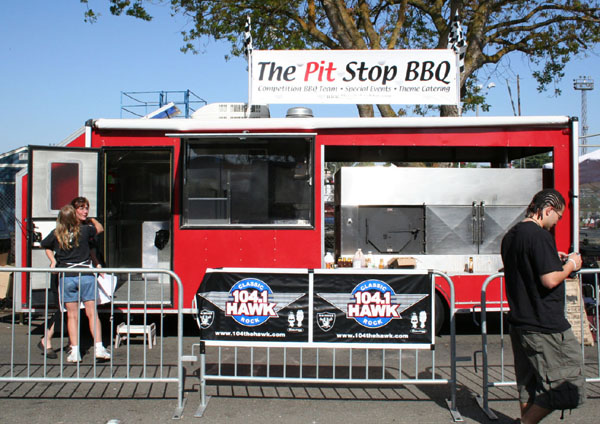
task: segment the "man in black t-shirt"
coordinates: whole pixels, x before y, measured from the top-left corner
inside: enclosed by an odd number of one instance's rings
[[[581,258],[578,253],[564,254],[557,251],[555,241],[550,231],[562,217],[565,207],[565,201],[561,194],[553,189],[546,189],[536,194],[528,207],[525,219],[513,227],[503,238],[501,249],[506,282],[506,293],[510,308],[508,317],[515,364],[515,370],[521,410],[521,419],[515,422],[536,423],[556,409],[572,409],[584,402],[584,377],[578,344],[565,316],[565,288],[563,282],[571,272],[581,269]]]

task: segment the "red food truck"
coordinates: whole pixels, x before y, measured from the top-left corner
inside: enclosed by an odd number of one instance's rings
[[[578,120],[563,116],[521,117],[314,118],[307,108],[291,108],[286,118],[270,118],[266,106],[253,106],[249,111],[244,104],[216,104],[201,108],[188,119],[94,119],[58,146],[29,146],[29,168],[17,176],[17,266],[45,267],[49,264],[38,242],[54,227],[58,209],[79,194],[91,201],[90,216],[96,216],[106,229],[99,247],[109,268],[165,268],[173,271],[183,280],[183,311],[194,312],[192,301],[207,268],[227,267],[273,269],[292,268],[323,268],[326,252],[331,252],[339,266],[346,265],[359,248],[373,264],[439,270],[449,275],[454,282],[456,307],[463,312],[478,308],[483,280],[501,268],[500,241],[505,232],[521,218],[533,194],[544,187],[555,187],[568,199],[567,209],[555,232],[558,249],[566,252],[578,245],[577,160]],[[20,288],[22,310],[35,307],[37,291],[44,291],[46,280],[20,276],[15,279]],[[516,160],[541,153],[551,153],[552,169],[524,169],[510,166]],[[448,312],[449,289],[442,277],[436,280],[437,326]],[[168,276],[149,281],[148,287],[166,285],[169,293],[165,308],[174,312],[178,306],[176,290]],[[500,300],[500,290],[487,295],[492,302]]]

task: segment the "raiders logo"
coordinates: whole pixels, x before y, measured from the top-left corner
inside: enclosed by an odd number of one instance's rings
[[[317,321],[319,328],[325,332],[327,332],[333,328],[336,318],[336,314],[331,312],[320,312],[322,313],[317,313]]]
[[[204,329],[208,328],[212,325],[214,318],[214,311],[206,310],[205,309],[200,312],[199,316],[200,322],[200,327]]]

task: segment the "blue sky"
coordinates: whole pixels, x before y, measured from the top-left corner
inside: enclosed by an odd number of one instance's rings
[[[144,22],[128,17],[113,17],[108,10],[106,1],[95,0],[89,3],[103,15],[96,24],[88,24],[83,21],[84,6],[75,0],[68,1],[26,0],[3,3],[0,9],[0,92],[2,96],[0,119],[0,153],[23,146],[56,144],[83,125],[89,118],[119,118],[121,111],[121,91],[176,91],[189,89],[209,102],[245,102],[248,97],[246,62],[243,58],[223,59],[230,49],[227,44],[206,40],[197,44],[201,54],[183,54],[178,50],[183,43],[180,33],[187,25],[183,17],[171,18],[168,6],[151,7],[154,21]],[[587,58],[577,58],[569,65],[559,86],[564,94],[556,98],[547,93],[538,93],[530,71],[525,62],[516,56],[498,68],[499,75],[482,82],[494,82],[496,87],[489,90],[488,102],[492,109],[479,115],[513,116],[506,80],[508,78],[516,103],[516,74],[520,75],[522,115],[581,115],[581,93],[573,89],[573,79],[585,74],[595,79],[596,89],[587,93],[589,134],[600,134],[600,53],[593,53]],[[322,106],[311,105],[316,116],[357,116],[354,105]],[[271,105],[271,116],[283,116],[290,105]],[[600,137],[589,138],[589,143],[600,145]]]

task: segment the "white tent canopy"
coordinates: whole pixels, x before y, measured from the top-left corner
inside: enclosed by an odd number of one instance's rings
[[[579,157],[579,161],[580,163],[585,161],[588,160],[600,160],[600,149],[593,151],[584,155],[582,155]]]
[[[600,181],[600,149],[599,149],[586,154],[579,157],[579,172],[580,184],[596,183]],[[543,168],[548,169],[552,169],[554,163],[550,162],[543,165]]]

